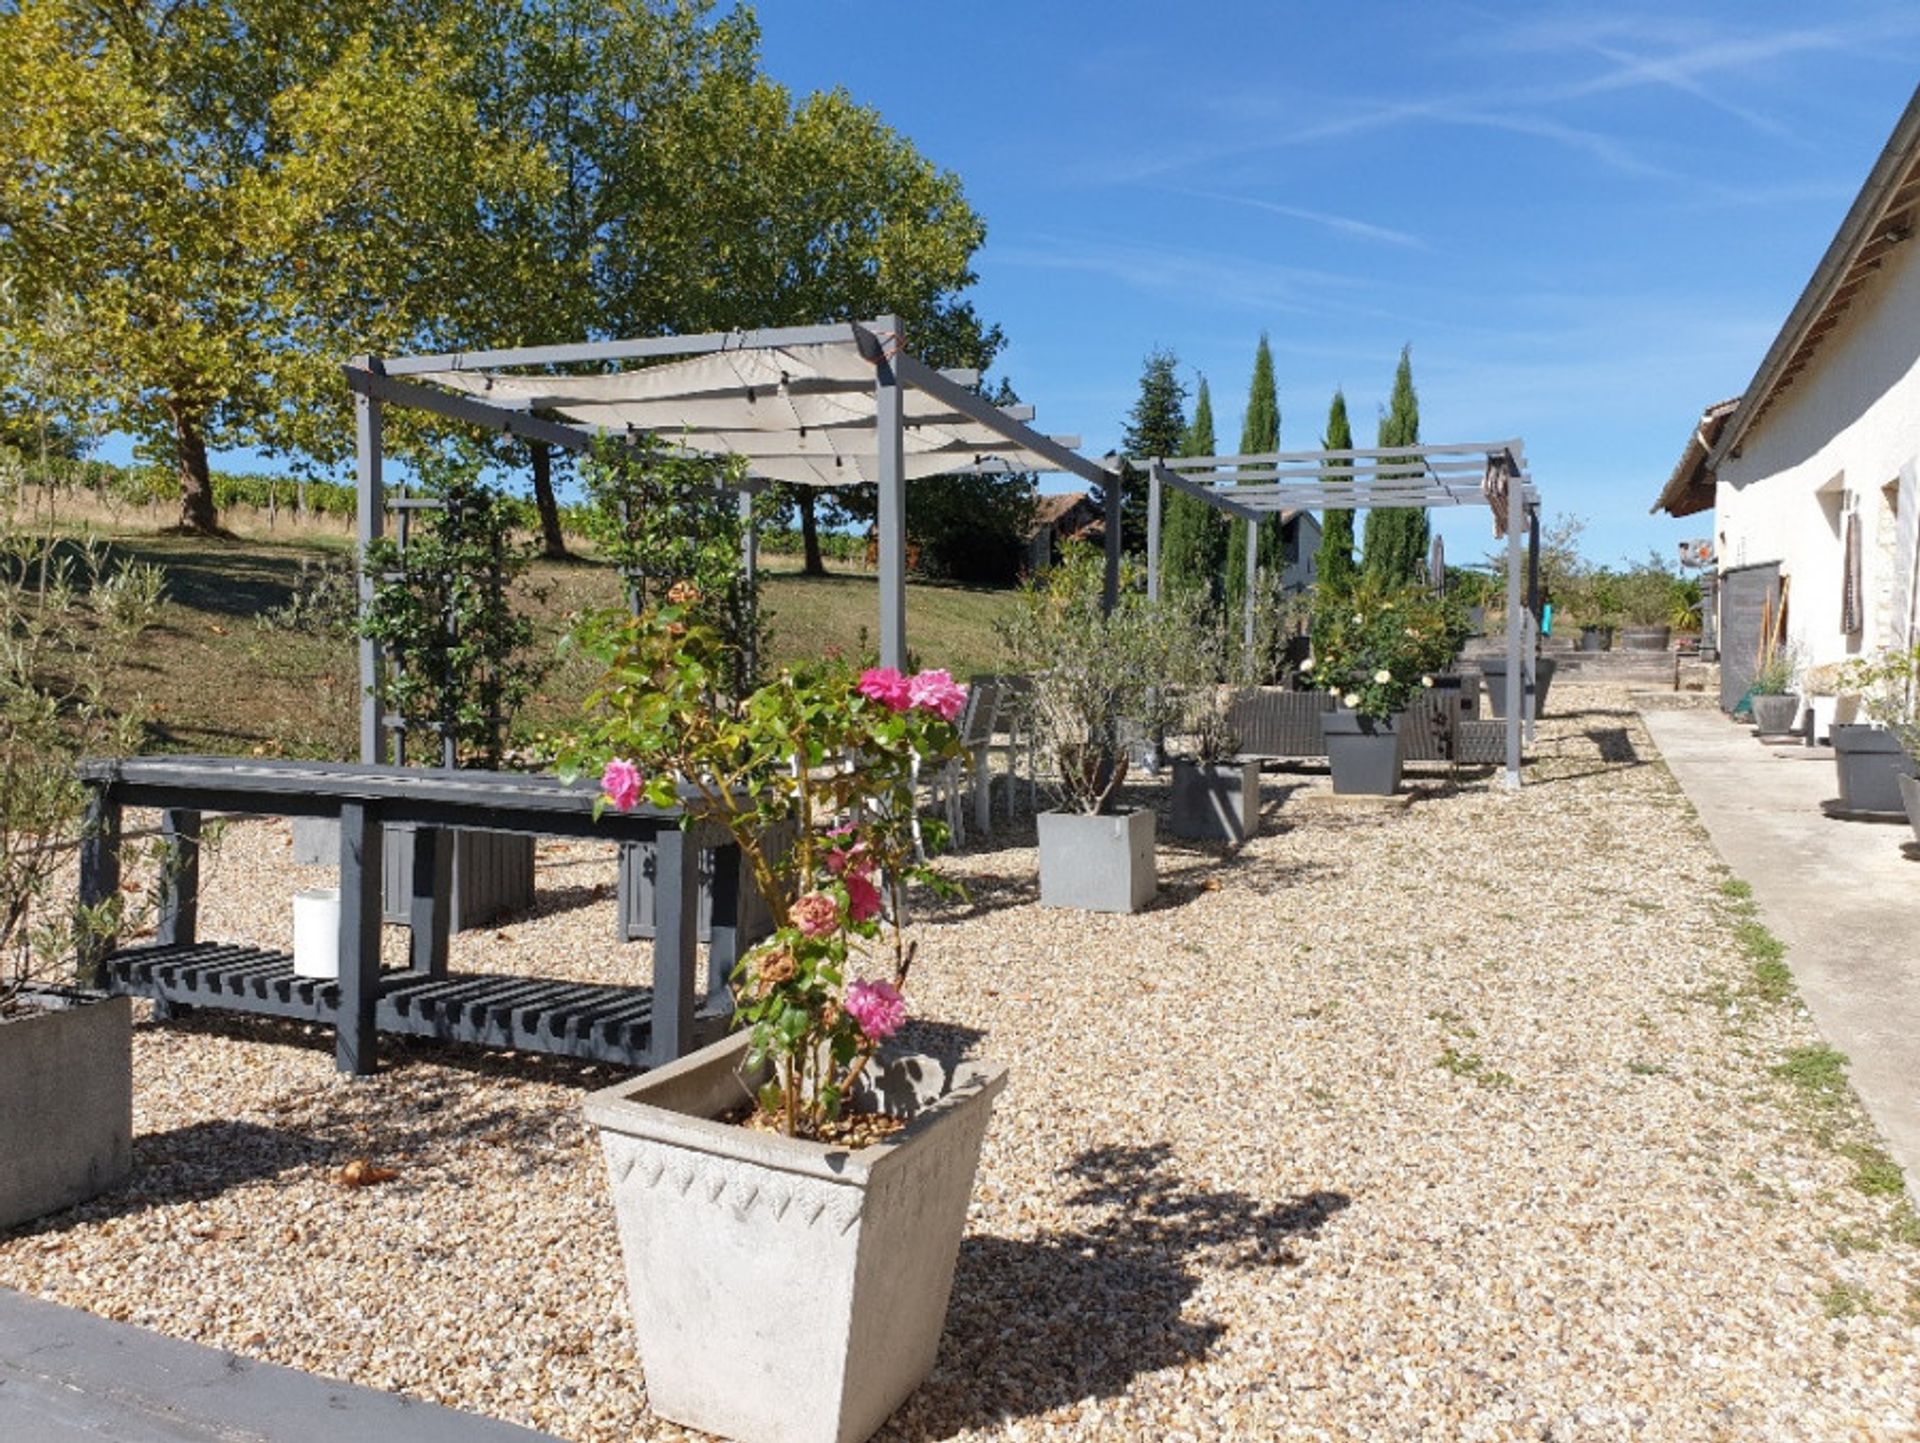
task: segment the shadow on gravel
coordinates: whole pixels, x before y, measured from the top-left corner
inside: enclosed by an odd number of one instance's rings
[[[935,1372],[878,1436],[893,1439],[930,1440],[1043,1412],[1087,1398],[1119,1395],[1139,1375],[1200,1360],[1227,1331],[1223,1323],[1182,1317],[1183,1306],[1197,1288],[1199,1254],[1240,1269],[1295,1267],[1304,1260],[1294,1245],[1312,1236],[1352,1201],[1343,1192],[1317,1191],[1280,1203],[1197,1186],[1178,1176],[1167,1144],[1094,1149],[1081,1154],[1066,1171],[1081,1186],[1064,1200],[1069,1210],[1091,1210],[1085,1226],[1025,1239],[970,1237],[961,1246],[947,1328]]]

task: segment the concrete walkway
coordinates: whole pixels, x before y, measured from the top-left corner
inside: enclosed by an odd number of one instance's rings
[[[1643,711],[1643,719],[1667,763],[1701,816],[1722,859],[1753,888],[1763,922],[1788,946],[1787,960],[1806,1004],[1825,1039],[1850,1059],[1850,1078],[1907,1177],[1910,1192],[1920,1193],[1920,860],[1908,855],[1915,838],[1909,826],[1833,819],[1822,813],[1821,802],[1837,798],[1836,768],[1827,749],[1761,745],[1746,727],[1713,710]]]
[[[249,1360],[0,1289],[0,1438],[12,1443],[335,1443],[358,1440],[398,1443],[550,1443],[548,1436],[502,1423]]]

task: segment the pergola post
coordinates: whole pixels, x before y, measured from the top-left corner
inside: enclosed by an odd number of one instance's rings
[[[1156,604],[1161,598],[1161,553],[1163,492],[1159,468],[1155,465],[1149,469],[1148,481],[1147,550],[1147,582],[1149,599]]]
[[[1522,712],[1530,680],[1526,673],[1522,647],[1522,550],[1521,531],[1516,513],[1521,502],[1519,477],[1509,476],[1506,524],[1507,542],[1506,637],[1507,692],[1506,723],[1506,765],[1505,784],[1508,789],[1518,789],[1521,784],[1522,754]]]
[[[363,617],[371,606],[374,582],[369,565],[369,548],[382,535],[385,505],[383,470],[383,418],[381,401],[358,391],[354,396],[356,431],[356,531],[359,605]],[[375,764],[384,761],[384,726],[375,684],[380,663],[380,647],[374,639],[363,636],[358,644],[361,691],[360,712],[360,750],[362,763]],[[355,364],[371,368],[371,357],[359,357]]]
[[[758,538],[753,493],[744,487],[737,494],[738,514],[742,529],[742,571],[750,591],[757,577]],[[758,659],[755,641],[757,628],[750,626],[747,635],[746,675],[751,681],[758,678]]]
[[[905,573],[906,567],[904,430],[902,389],[891,359],[901,348],[898,317],[879,317],[876,328],[892,337],[893,351],[883,351],[876,364],[877,517],[876,522],[880,600],[880,659],[883,666],[904,670],[907,666]]]
[[[1528,614],[1530,623],[1525,636],[1526,655],[1525,716],[1525,736],[1528,744],[1535,740],[1538,710],[1537,665],[1540,636],[1540,621],[1543,615],[1539,576],[1540,550],[1541,541],[1539,507],[1530,505],[1527,509],[1528,525]]]
[[[1104,611],[1110,613],[1117,606],[1119,598],[1123,511],[1123,491],[1127,467],[1123,459],[1116,463],[1105,484],[1104,541],[1104,571],[1102,601]]]
[[[1258,518],[1249,518],[1246,529],[1245,586],[1243,629],[1243,641],[1247,655],[1251,657],[1255,638],[1257,599],[1259,531],[1261,523]]]

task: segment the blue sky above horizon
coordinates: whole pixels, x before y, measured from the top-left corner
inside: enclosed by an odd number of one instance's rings
[[[1010,340],[999,364],[1049,430],[1079,432],[1094,455],[1116,445],[1149,348],[1172,348],[1188,381],[1209,377],[1222,448],[1236,444],[1256,339],[1264,329],[1274,349],[1286,447],[1317,446],[1332,390],[1343,387],[1364,445],[1403,344],[1411,345],[1426,440],[1523,437],[1549,513],[1586,519],[1583,548],[1600,560],[1666,554],[1701,526],[1646,514],[1703,405],[1741,391],[1823,252],[1920,78],[1920,5],[1896,3],[1621,6],[1567,5],[1218,3],[1186,8],[1123,1],[882,8],[840,0],[769,0],[759,7],[767,73],[799,92],[842,85],[962,180],[989,228],[974,299]],[[1490,548],[1485,512],[1440,513],[1451,556],[1467,561]]]

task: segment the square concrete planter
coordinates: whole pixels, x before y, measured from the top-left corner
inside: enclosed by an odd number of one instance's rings
[[[127,997],[102,998],[53,988],[22,993],[23,1013],[0,1021],[0,1230],[87,1200],[121,1183],[131,1171],[132,1086],[131,1073],[131,1002]]]
[[[1899,776],[1914,774],[1915,764],[1891,731],[1873,724],[1835,724],[1830,728],[1842,811],[1897,816],[1905,811],[1898,783]]]
[[[1127,914],[1142,909],[1157,893],[1154,812],[1143,808],[1129,813],[1106,815],[1060,812],[1042,812],[1037,818],[1042,906]]]
[[[585,1114],[602,1133],[649,1404],[662,1418],[747,1443],[858,1443],[871,1435],[923,1380],[935,1361],[981,1146],[1004,1069],[964,1062],[950,1072],[933,1058],[906,1054],[875,1065],[860,1104],[909,1118],[909,1126],[888,1142],[853,1151],[746,1129],[714,1120],[750,1099],[766,1071],[746,1067],[749,1036],[742,1032],[637,1079],[587,1096]]]
[[[1260,769],[1258,761],[1211,763],[1175,760],[1172,770],[1171,830],[1175,836],[1186,839],[1242,843],[1258,831],[1260,808]]]
[[[533,905],[535,894],[535,838],[529,835],[455,829],[451,926],[457,932],[491,925],[502,916],[525,911]],[[404,924],[408,919],[415,828],[396,826],[385,829],[383,849],[383,921]],[[328,817],[298,817],[290,819],[293,836],[293,861],[299,865],[336,865],[338,860],[338,821]]]
[[[1507,681],[1507,666],[1505,657],[1487,657],[1480,662],[1489,708],[1493,717],[1503,719],[1506,715]],[[1550,686],[1557,668],[1557,661],[1547,657],[1536,657],[1535,664],[1536,718],[1544,717]]]
[[[1342,707],[1321,718],[1335,794],[1393,796],[1400,788],[1404,755],[1404,740],[1399,715],[1382,720],[1365,716]]]
[[[1762,738],[1783,737],[1792,734],[1801,709],[1799,698],[1793,694],[1766,694],[1756,693],[1750,697],[1749,704],[1756,730]]]

